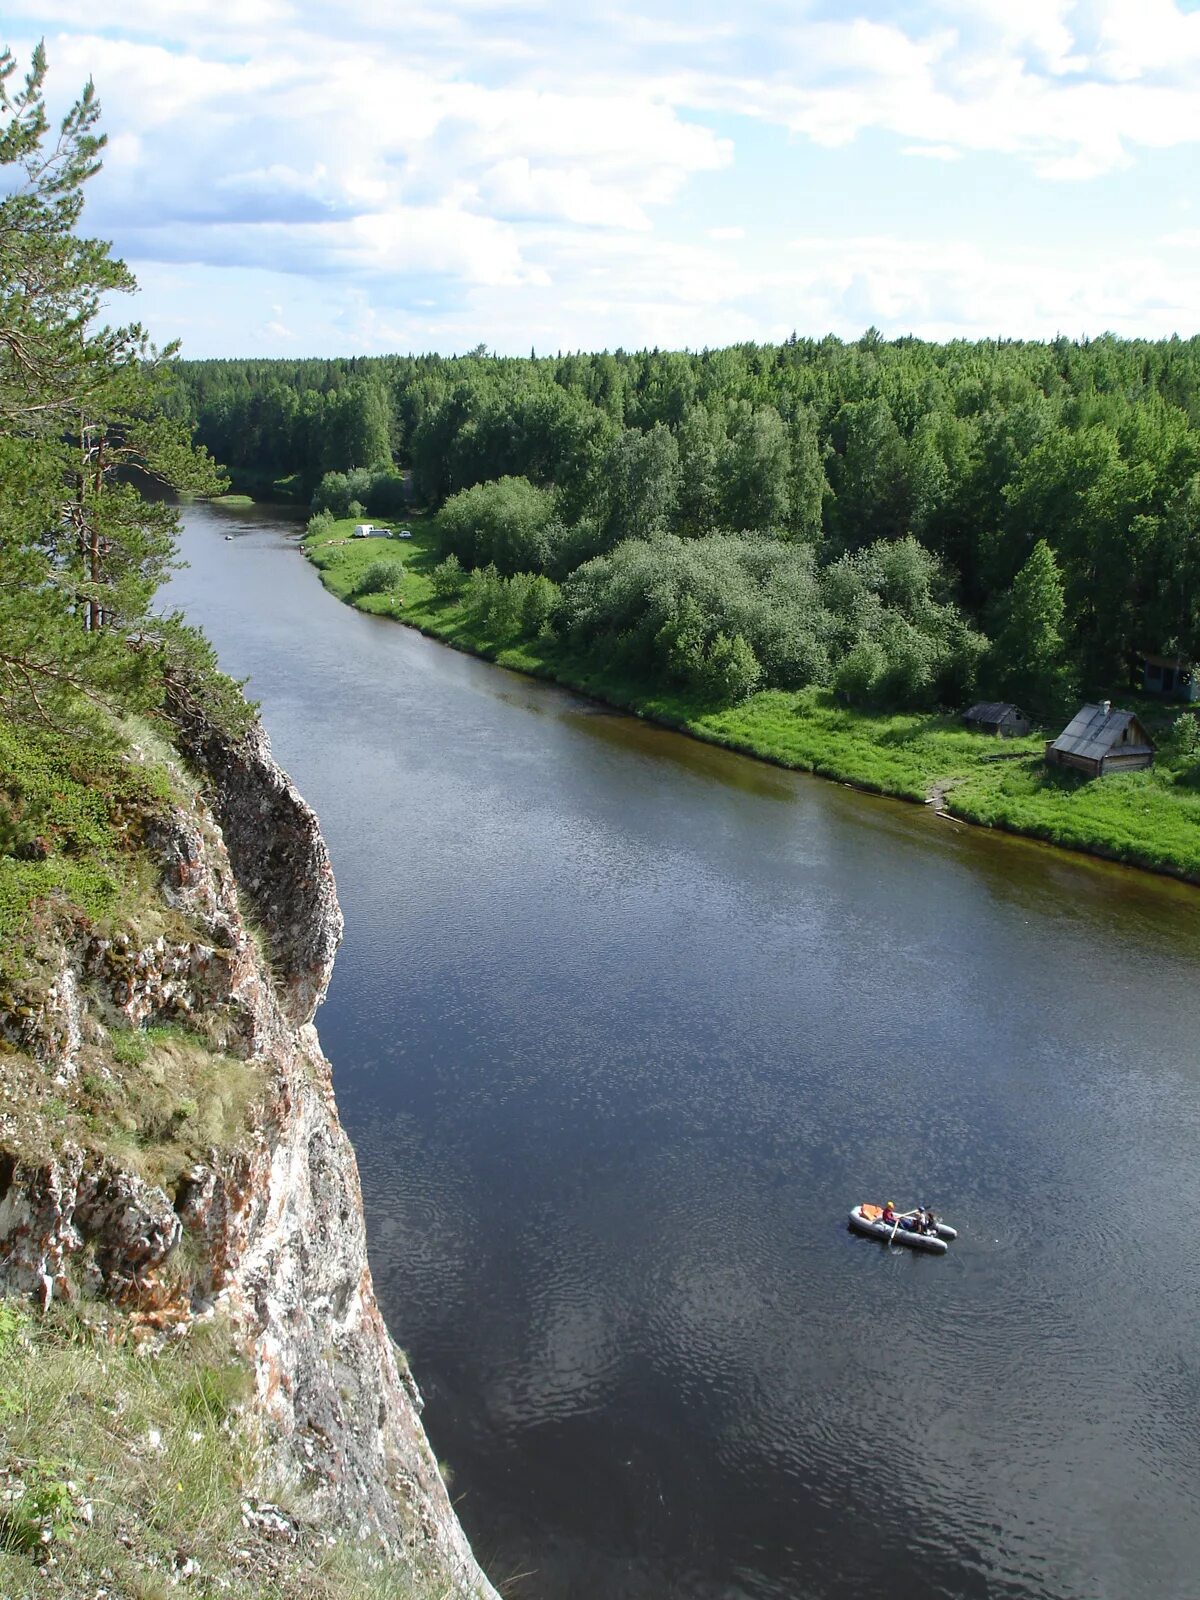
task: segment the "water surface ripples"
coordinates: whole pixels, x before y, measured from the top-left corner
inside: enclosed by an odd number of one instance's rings
[[[553,1600],[734,1600],[738,1597],[1185,1600],[1200,1592],[1198,1389],[1200,1060],[1195,1049],[1200,916],[1196,891],[931,820],[924,812],[744,762],[490,668],[334,603],[271,517],[193,510],[174,598],[209,628],[228,670],[249,675],[279,756],[322,815],[348,928],[320,1029],[362,1171],[374,1270],[384,1312],[420,1377],[434,1448],[451,1462],[459,1511],[494,1577],[533,1571],[510,1592]],[[937,1202],[963,1231],[945,1259],[885,1251],[844,1228],[854,1199]]]

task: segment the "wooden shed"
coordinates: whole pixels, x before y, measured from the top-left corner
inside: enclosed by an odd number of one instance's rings
[[[1200,697],[1200,675],[1187,660],[1179,656],[1169,658],[1147,654],[1143,658],[1143,688],[1148,693],[1195,701]]]
[[[990,734],[997,737],[1023,737],[1030,732],[1031,718],[1016,705],[1003,702],[981,702],[971,707],[964,715],[964,723],[971,730]]]
[[[1096,778],[1118,770],[1134,770],[1151,766],[1154,758],[1154,745],[1135,713],[1113,709],[1110,701],[1104,701],[1100,705],[1084,705],[1057,739],[1047,744],[1045,755],[1048,763],[1078,769]]]

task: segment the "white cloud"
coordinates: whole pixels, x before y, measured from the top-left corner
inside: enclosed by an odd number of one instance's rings
[[[669,203],[693,173],[721,169],[732,157],[729,143],[648,97],[551,92],[441,79],[397,60],[373,62],[355,45],[330,47],[321,58],[274,49],[268,63],[204,61],[146,42],[70,37],[54,42],[62,76],[72,85],[92,70],[102,85],[119,85],[117,101],[103,89],[115,158],[97,185],[96,225],[136,223],[137,249],[153,255],[152,232],[161,232],[164,258],[204,257],[203,228],[208,228],[213,260],[263,261],[267,250],[293,248],[299,270],[311,270],[315,254],[329,254],[343,268],[455,271],[476,282],[509,281],[523,272],[517,235],[502,222],[522,218],[641,231],[651,227],[649,210]],[[337,236],[313,233],[325,215],[339,220]]]
[[[1108,0],[1100,24],[1096,60],[1099,70],[1119,81],[1134,81],[1151,75],[1186,85],[1195,91],[1195,72],[1200,63],[1200,12],[1184,12],[1170,0]]]
[[[1039,338],[1111,331],[1153,337],[1193,331],[1200,301],[1200,257],[1192,231],[1112,252],[1099,263],[1083,248],[1071,260],[1045,248],[989,249],[964,238],[917,241],[889,234],[799,236],[785,249],[765,255],[752,240],[696,244],[669,243],[646,233],[624,236],[539,229],[529,252],[545,265],[542,280],[469,282],[455,295],[405,295],[402,285],[385,274],[365,284],[334,272],[316,281],[270,274],[266,269],[201,270],[200,280],[174,269],[136,263],[157,321],[185,335],[188,353],[271,353],[279,344],[265,334],[262,310],[274,293],[287,312],[269,319],[301,331],[300,346],[313,353],[391,349],[466,350],[483,340],[501,353],[624,346],[713,347],[743,340],[783,339],[793,328],[854,338],[872,323],[891,336],[913,333],[932,338],[1004,336]],[[240,287],[219,295],[210,286],[224,281]]]
[[[996,264],[995,243],[922,243],[929,219],[913,216],[913,239],[870,240],[862,231],[865,202],[846,193],[847,237],[808,240],[803,251],[772,255],[772,208],[743,228],[719,220],[750,215],[735,186],[758,177],[735,145],[744,120],[792,134],[793,187],[860,141],[914,158],[914,187],[963,194],[981,155],[1007,162],[1028,187],[1088,181],[1102,206],[1105,181],[1153,151],[1184,165],[1200,142],[1200,16],[1173,0],[871,0],[852,8],[753,0],[735,14],[723,0],[648,0],[612,14],[569,0],[455,0],[379,10],[372,0],[342,0],[335,18],[314,0],[252,0],[233,10],[222,1],[14,0],[30,39],[47,30],[53,89],[62,102],[90,74],[97,82],[111,144],[87,217],[160,286],[216,271],[317,285],[300,311],[245,310],[244,338],[285,339],[319,324],[364,349],[373,341],[500,343],[511,328],[511,347],[725,341],[805,328],[1044,332],[1122,327],[1190,331],[1199,299],[1194,270],[1174,246],[1163,260],[1133,256],[1114,228],[1113,248],[1075,257],[1069,244]],[[163,330],[213,325],[166,287],[160,303],[185,315]]]
[[[554,218],[589,225],[600,225],[646,230],[652,225],[646,211],[627,192],[597,183],[585,167],[535,169],[526,156],[513,156],[495,164],[482,175],[478,188],[478,199],[489,210],[507,217]]]
[[[932,338],[1001,336],[1046,337],[1106,331],[1159,337],[1192,329],[1200,297],[1200,268],[1187,250],[1165,251],[1157,240],[1152,248],[1116,250],[1099,263],[1083,252],[1071,261],[1028,245],[997,253],[967,241],[916,242],[900,238],[863,236],[856,238],[804,238],[794,241],[794,291],[808,304],[815,328],[827,325],[844,334],[873,323],[894,336],[910,331]]]
[[[968,48],[975,46],[996,54],[1018,55],[1057,76],[1085,69],[1088,62],[1067,19],[1077,11],[1077,0],[942,0],[937,9],[956,30]]]
[[[800,22],[779,32],[751,72],[701,70],[684,61],[667,80],[675,103],[726,111],[781,124],[823,146],[837,148],[873,129],[943,151],[995,152],[1027,159],[1044,176],[1092,176],[1122,167],[1136,147],[1167,148],[1200,143],[1200,13],[1185,13],[1169,0],[1145,0],[1146,28],[1141,28],[1142,0],[1099,0],[1089,9],[1065,0],[945,0],[927,27],[850,17],[836,22]]]
[[[123,0],[119,8],[92,3],[88,0],[37,0],[33,3],[14,0],[8,9],[14,15],[35,20],[42,25],[89,31],[106,27],[118,27],[123,31],[155,38],[177,38],[193,29],[222,33],[240,28],[246,30],[284,25],[295,16],[295,7],[287,0],[240,0],[235,10],[216,0],[171,0],[169,15],[165,15],[161,0]]]
[[[905,155],[937,160],[944,162],[962,160],[964,152],[954,146],[945,144],[912,145],[901,146],[901,153]]]

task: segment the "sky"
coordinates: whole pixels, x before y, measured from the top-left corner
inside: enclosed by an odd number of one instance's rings
[[[695,348],[878,328],[887,337],[1191,336],[1200,328],[1200,0],[843,0],[663,0],[598,7],[561,0],[338,0],[8,0],[2,37],[23,63],[40,37],[50,57],[50,107],[61,112],[89,77],[95,80],[109,142],[103,170],[90,187],[85,230],[113,241],[142,286],[129,310],[160,343],[180,337],[184,356],[291,356],[489,349],[503,354],[646,347]]]

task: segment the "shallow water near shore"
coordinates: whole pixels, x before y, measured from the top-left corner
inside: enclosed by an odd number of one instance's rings
[[[348,933],[318,1025],[362,1173],[373,1269],[384,1311],[424,1390],[433,1446],[453,1469],[452,1498],[494,1582],[538,1600],[942,1595],[1167,1600],[1196,1594],[1200,1279],[1200,1056],[1197,1051],[1200,890],[934,819],[924,810],[750,762],[474,660],[333,600],[296,548],[293,525],[263,508],[187,507],[184,557],[168,597],[207,629],[228,672],[248,676],[278,756],[318,811],[333,855]],[[945,1258],[888,1250],[846,1230],[852,1202],[933,1202],[961,1232]]]

